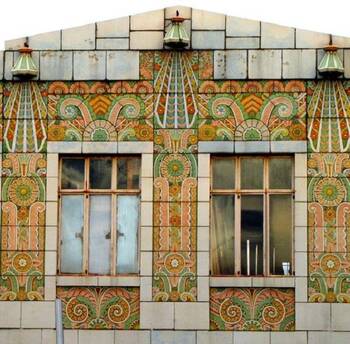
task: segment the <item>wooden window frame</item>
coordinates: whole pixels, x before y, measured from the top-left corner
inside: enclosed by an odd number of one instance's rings
[[[210,159],[210,220],[212,217],[212,195],[219,195],[234,196],[234,253],[234,276],[250,277],[276,277],[284,275],[272,274],[270,270],[270,226],[269,217],[270,195],[290,195],[292,200],[291,226],[292,230],[291,237],[292,237],[291,254],[291,268],[290,266],[291,275],[294,275],[294,269],[295,265],[294,258],[294,228],[295,184],[295,162],[294,155],[259,155],[256,154],[252,155],[212,155]],[[263,275],[253,275],[249,274],[245,275],[241,275],[241,195],[263,195],[263,201],[264,216],[263,233]],[[292,163],[292,180],[290,189],[269,189],[269,160],[272,158],[283,158],[290,159]],[[241,189],[241,160],[247,158],[258,158],[263,159],[263,189]],[[235,189],[213,189],[213,161],[216,159],[223,159],[234,160],[235,185]],[[230,275],[216,275],[212,274],[212,252],[210,248],[210,275],[216,277],[232,276]]]
[[[121,195],[134,195],[139,196],[139,201],[141,205],[141,178],[142,162],[141,155],[121,155],[117,156],[113,155],[63,155],[59,157],[59,181],[58,186],[59,196],[58,247],[58,266],[57,271],[59,275],[82,276],[134,276],[139,274],[135,273],[120,274],[117,270],[117,257],[118,235],[117,222],[118,224],[117,212],[117,198]],[[83,260],[82,273],[71,273],[61,272],[61,228],[62,198],[64,195],[83,195],[84,199],[83,210],[84,208],[83,235],[82,241],[83,245]],[[89,272],[89,242],[90,198],[93,195],[111,195],[111,229],[110,274],[98,274]],[[139,188],[135,189],[117,189],[117,182],[118,174],[117,161],[122,158],[139,159],[140,163],[139,172]],[[83,189],[64,189],[61,187],[62,177],[62,167],[64,159],[71,159],[84,160],[84,176]],[[112,159],[111,182],[111,189],[90,189],[90,161],[93,159]],[[137,265],[139,271],[140,231],[141,207],[140,205],[138,216],[137,241]]]

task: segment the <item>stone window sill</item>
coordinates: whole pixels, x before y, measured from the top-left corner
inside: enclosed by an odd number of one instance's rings
[[[136,287],[140,286],[140,276],[56,276],[56,285],[59,286],[121,286]]]
[[[277,287],[281,288],[286,287],[291,288],[295,287],[295,276],[282,276],[280,277],[210,277],[210,287]]]

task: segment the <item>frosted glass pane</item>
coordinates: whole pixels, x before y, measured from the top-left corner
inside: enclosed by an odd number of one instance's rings
[[[90,162],[90,188],[93,189],[110,189],[111,187],[111,180],[112,160],[110,159],[91,159]]]
[[[90,208],[89,231],[89,272],[99,274],[110,274],[111,234],[111,196],[101,195],[94,195],[90,197]]]
[[[211,244],[212,274],[217,275],[234,275],[234,196],[212,196],[211,230]]]
[[[292,160],[289,158],[270,158],[269,173],[269,181],[271,189],[290,189],[292,185]]]
[[[213,162],[213,189],[234,189],[235,185],[235,171],[234,167],[235,163],[234,159],[228,159],[216,158],[212,160]]]
[[[61,272],[66,273],[82,273],[82,266],[83,258],[82,260],[83,244],[83,195],[72,195],[70,196],[62,196],[61,209]]]
[[[282,263],[287,261],[290,265],[290,274],[292,270],[292,199],[291,195],[271,195],[270,198],[270,274],[284,275],[283,270]]]
[[[117,250],[117,273],[138,273],[137,254],[137,237],[139,222],[139,196],[118,196],[118,227]]]
[[[241,197],[241,271],[242,275],[248,275],[248,261],[247,257],[249,256],[249,267],[250,275],[259,275],[263,274],[263,235],[264,231],[263,224],[264,220],[263,207],[263,195],[250,195]],[[248,246],[249,248],[249,255],[248,254]],[[249,239],[249,245],[247,244]]]
[[[84,159],[66,159],[66,158],[62,160],[62,172],[61,187],[64,189],[83,189],[84,179]]]
[[[241,189],[263,189],[263,159],[257,158],[242,158],[241,161]]]

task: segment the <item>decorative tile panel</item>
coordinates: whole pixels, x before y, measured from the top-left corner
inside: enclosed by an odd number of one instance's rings
[[[57,297],[62,300],[63,325],[65,329],[109,329],[130,330],[139,328],[140,315],[139,300],[139,288],[123,287],[59,287],[57,290]]]
[[[229,331],[295,331],[295,300],[294,289],[260,288],[210,288],[210,329],[216,331],[220,330]]]

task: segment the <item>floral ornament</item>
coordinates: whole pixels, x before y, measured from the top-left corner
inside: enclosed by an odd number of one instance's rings
[[[227,298],[229,299],[224,300],[220,307],[220,315],[224,322],[227,323],[231,324],[235,324],[240,322],[242,318],[242,311],[238,304],[233,303],[235,302],[231,298]]]
[[[184,257],[179,254],[173,253],[175,254],[169,254],[165,259],[165,260],[164,264],[169,273],[175,274],[177,275],[181,273],[185,267],[185,261]]]
[[[325,254],[327,255],[323,255],[320,260],[320,266],[324,273],[329,274],[334,274],[338,273],[341,267],[341,262],[339,257],[335,255],[331,254]]]
[[[48,127],[48,139],[51,141],[63,141],[65,137],[65,130],[63,126],[55,124],[52,125]]]
[[[14,258],[13,259],[13,268],[18,272],[23,274],[28,272],[31,268],[33,264],[32,258],[28,254],[23,252],[23,253],[16,254]]]
[[[38,199],[39,193],[39,188],[37,184],[34,179],[26,177],[21,177],[13,180],[10,185],[8,189],[8,195],[10,200],[15,204],[19,206],[29,206],[34,203]]]
[[[143,141],[151,141],[153,136],[153,131],[151,127],[149,125],[145,124],[139,124],[135,129],[135,135],[138,140]]]
[[[304,125],[298,124],[296,124],[289,127],[289,136],[291,140],[304,140],[306,135],[306,129]]]
[[[199,140],[204,141],[210,141],[214,140],[216,136],[216,132],[215,128],[211,125],[207,124],[203,124],[199,129]]]
[[[166,178],[171,182],[175,183],[180,182],[190,175],[191,165],[189,161],[184,154],[171,154],[166,156],[163,160],[160,165],[160,170],[162,177]]]
[[[321,205],[326,206],[336,206],[340,204],[344,200],[345,196],[345,191],[344,186],[341,181],[335,178],[329,177],[331,178],[324,178],[319,180],[316,185],[314,189],[314,194],[316,199]]]

